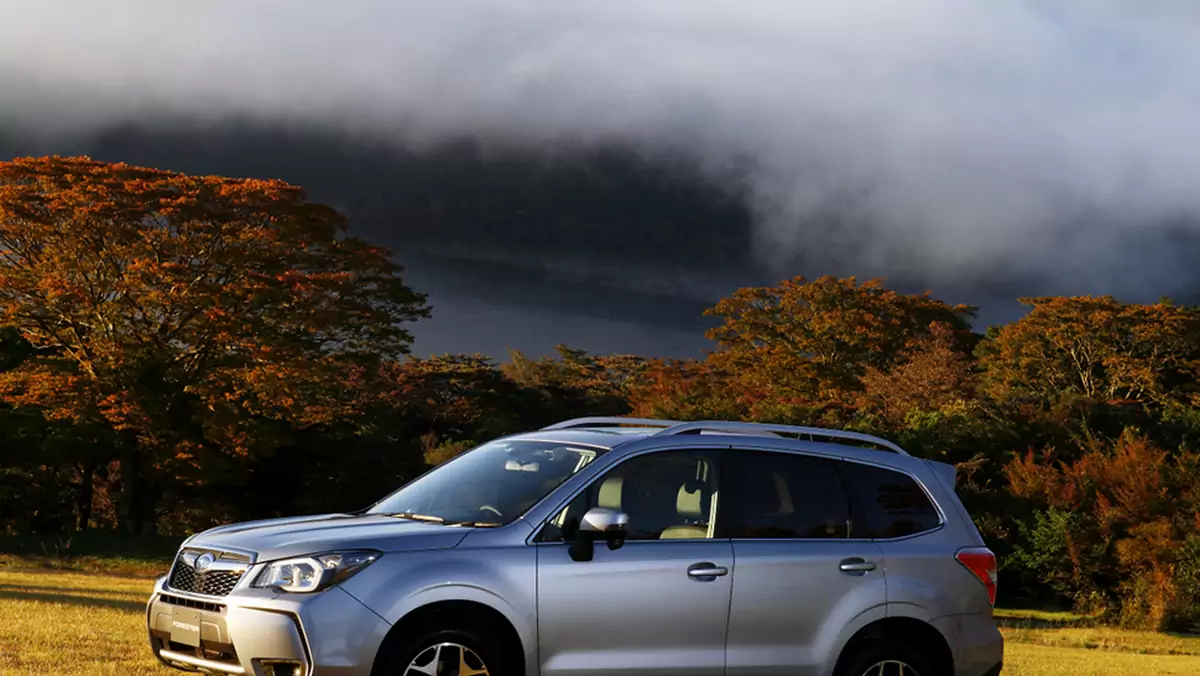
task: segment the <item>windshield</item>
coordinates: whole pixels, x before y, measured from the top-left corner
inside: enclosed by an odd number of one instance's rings
[[[513,521],[597,456],[597,449],[577,447],[559,442],[520,440],[499,440],[482,445],[425,474],[390,495],[368,510],[372,514],[389,514],[450,524],[503,525]]]

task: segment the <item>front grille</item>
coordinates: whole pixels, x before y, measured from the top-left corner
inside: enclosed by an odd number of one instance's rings
[[[170,587],[179,591],[215,596],[224,596],[231,592],[241,577],[242,573],[219,571],[198,572],[180,560],[177,565],[169,581]]]
[[[236,586],[244,574],[244,568],[238,564],[234,570],[224,569],[219,566],[201,571],[192,566],[198,552],[185,550],[177,557],[168,582],[170,588],[179,591],[211,596],[224,596],[229,594]],[[229,563],[249,563],[249,557],[239,554],[212,552],[220,564]]]
[[[215,603],[165,594],[161,594],[159,598],[163,603],[212,612],[219,613],[224,611],[225,606]]]

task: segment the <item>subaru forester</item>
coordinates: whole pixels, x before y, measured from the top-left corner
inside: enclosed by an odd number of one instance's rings
[[[995,560],[956,494],[953,466],[914,457],[883,438],[838,430],[730,422],[683,422],[618,418],[583,418],[491,441],[445,462],[361,511],[258,521],[217,527],[186,539],[168,573],[157,581],[146,614],[151,650],[162,663],[185,671],[270,676],[997,676],[1002,668],[1003,642],[993,617],[997,581]]]

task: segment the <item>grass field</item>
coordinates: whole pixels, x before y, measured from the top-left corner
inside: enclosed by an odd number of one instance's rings
[[[147,645],[143,614],[151,583],[145,578],[46,570],[33,572],[0,566],[0,674],[6,676],[56,674],[79,676],[97,674],[146,675],[171,673],[150,656]]]
[[[104,675],[140,676],[177,674],[152,660],[147,647],[142,615],[153,576],[165,570],[166,562],[152,560],[74,559],[69,562],[0,556],[0,676],[53,675],[61,676]],[[1024,676],[1115,676],[1129,674],[1148,676],[1193,674],[1200,671],[1200,638],[1072,626],[1078,618],[1022,613],[1002,613],[1007,641],[1005,675]],[[1064,628],[1045,628],[1058,623]]]

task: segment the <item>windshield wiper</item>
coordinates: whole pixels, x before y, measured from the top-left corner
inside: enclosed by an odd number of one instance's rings
[[[440,524],[448,526],[454,526],[477,527],[483,528],[492,527],[498,527],[503,525],[497,522],[461,521],[448,521],[442,517],[409,512],[386,513],[387,516]]]
[[[410,512],[387,513],[386,516],[401,518],[418,521],[428,522],[441,524],[445,524],[446,520],[442,517],[441,517]]]

